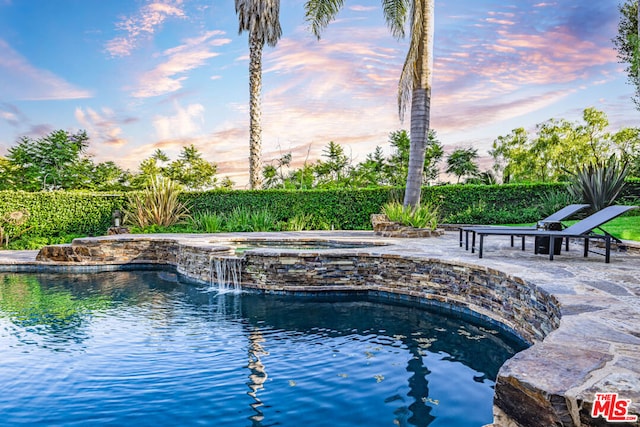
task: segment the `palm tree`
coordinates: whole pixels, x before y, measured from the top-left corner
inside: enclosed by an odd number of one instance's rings
[[[261,108],[260,103],[262,80],[262,53],[265,43],[272,47],[276,45],[282,34],[279,18],[280,0],[235,0],[235,6],[239,21],[239,35],[244,31],[248,31],[249,53],[250,58],[249,67],[250,99],[250,148],[249,163],[250,189],[260,189],[262,168],[261,161],[261,137],[262,133],[261,122]]]
[[[404,26],[410,8],[411,26],[410,44],[398,85],[398,103],[400,119],[403,119],[409,99],[411,100],[411,121],[409,166],[404,201],[404,206],[417,206],[420,202],[422,178],[425,153],[428,142],[433,55],[434,13],[434,0],[382,0],[383,12],[387,23],[393,35],[398,38],[404,37]],[[321,32],[335,17],[344,4],[344,0],[308,0],[305,5],[306,17],[314,34],[319,38]]]

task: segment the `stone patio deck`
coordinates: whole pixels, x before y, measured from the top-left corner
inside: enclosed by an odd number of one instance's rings
[[[320,240],[387,243],[388,246],[321,251],[317,253],[359,254],[392,259],[408,259],[427,262],[441,260],[451,264],[498,271],[523,282],[533,284],[556,300],[561,316],[559,327],[505,363],[501,369],[497,380],[494,410],[494,426],[609,426],[602,418],[592,419],[590,413],[596,393],[617,392],[620,399],[630,399],[629,415],[640,415],[640,257],[637,253],[612,251],[610,264],[604,263],[604,257],[593,254],[586,258],[582,258],[582,246],[573,243],[570,252],[558,255],[550,262],[547,255],[534,255],[530,239],[526,252],[521,251],[518,244],[510,248],[508,237],[492,237],[486,240],[483,260],[460,246],[457,232],[448,232],[442,237],[423,239],[398,239],[377,237],[371,232],[348,231],[318,232],[236,233],[208,235],[149,235],[137,236],[123,235],[77,240],[78,245],[106,245],[138,238],[145,241],[171,241],[191,247],[214,246],[212,242],[231,239]],[[0,270],[48,269],[57,265],[70,266],[67,262],[36,261],[37,251],[0,251]],[[640,426],[640,421],[610,424]],[[85,267],[95,263],[83,261],[77,264]],[[256,249],[264,252],[274,254],[274,249]],[[275,250],[285,256],[290,250]],[[109,264],[118,264],[118,259],[111,259]]]

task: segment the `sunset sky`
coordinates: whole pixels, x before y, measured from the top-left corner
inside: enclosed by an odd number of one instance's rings
[[[206,159],[218,163],[219,176],[230,176],[238,188],[245,188],[248,180],[248,35],[239,35],[233,0],[0,0],[0,156],[23,135],[38,137],[57,129],[86,130],[90,137],[89,151],[96,162],[111,160],[132,170],[159,147],[175,159],[183,145],[194,144]],[[432,97],[432,124],[447,152],[459,147],[474,146],[485,158],[493,140],[519,126],[529,129],[552,117],[579,121],[583,109],[592,106],[607,113],[612,129],[640,125],[640,114],[630,99],[633,93],[611,42],[617,31],[618,1],[436,0],[435,63]],[[265,47],[263,62],[263,157],[266,163],[290,151],[296,164],[316,160],[329,140],[342,144],[356,164],[379,145],[388,152],[388,133],[410,126],[397,118],[396,87],[408,42],[395,40],[385,27],[379,1],[347,0],[345,9],[318,42],[310,33],[304,20],[303,0],[281,0],[282,39],[275,48]]]

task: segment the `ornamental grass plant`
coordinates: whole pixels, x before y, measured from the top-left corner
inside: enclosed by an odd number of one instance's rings
[[[145,189],[139,192],[132,192],[127,195],[128,207],[125,213],[125,223],[143,229],[149,226],[154,225],[162,227],[168,227],[185,221],[190,218],[188,207],[178,199],[182,189],[179,184],[165,177],[160,176],[156,176]]]
[[[439,207],[430,203],[426,203],[414,208],[408,206],[404,206],[398,202],[391,202],[384,205],[382,209],[383,213],[392,221],[397,222],[403,225],[418,228],[427,228],[433,230],[437,228],[439,217]]]

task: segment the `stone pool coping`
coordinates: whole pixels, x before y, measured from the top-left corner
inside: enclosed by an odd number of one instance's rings
[[[0,251],[0,270],[80,270],[89,271],[96,268],[116,268],[124,264],[176,264],[197,255],[202,257],[200,264],[207,262],[212,252],[222,255],[231,253],[223,241],[230,239],[319,240],[367,242],[387,245],[350,249],[342,248],[305,251],[271,248],[250,250],[248,279],[262,283],[256,268],[270,268],[285,279],[287,275],[304,274],[312,285],[293,289],[284,283],[277,289],[260,286],[264,291],[323,291],[305,266],[312,265],[314,270],[343,267],[350,270],[364,262],[364,270],[378,268],[388,264],[407,272],[413,284],[433,275],[433,271],[419,270],[425,266],[437,264],[451,267],[435,277],[439,280],[409,289],[394,287],[400,279],[378,273],[380,285],[335,282],[328,290],[363,289],[412,297],[428,301],[430,297],[455,299],[455,295],[431,295],[428,286],[443,285],[442,280],[448,273],[462,275],[472,282],[485,273],[505,281],[495,288],[514,286],[533,289],[532,293],[517,294],[519,298],[549,298],[541,312],[553,317],[555,308],[561,318],[549,320],[556,330],[519,331],[535,344],[504,363],[497,378],[494,402],[494,426],[606,426],[602,418],[594,419],[589,416],[597,392],[618,392],[621,398],[630,399],[629,414],[640,415],[640,255],[613,251],[610,264],[605,264],[601,256],[593,255],[583,259],[581,249],[573,247],[569,254],[564,253],[551,262],[545,256],[509,247],[509,238],[492,238],[486,244],[485,258],[481,259],[459,247],[457,232],[447,232],[443,237],[423,239],[398,239],[377,237],[372,232],[338,231],[327,232],[237,233],[206,235],[122,235],[77,239],[72,246],[57,246],[61,261],[36,261],[37,251]],[[503,299],[493,307],[471,306],[491,319],[494,308],[506,303]],[[197,276],[205,274],[195,266],[183,266],[184,272]],[[62,252],[78,254],[74,262],[63,262]],[[123,244],[131,246],[124,255],[113,248]],[[519,301],[535,307],[537,300]],[[356,271],[351,277],[361,277],[364,271]],[[640,422],[635,422],[617,425],[640,426]],[[103,257],[101,262],[90,261],[94,256]],[[505,322],[507,326],[517,330],[517,324]],[[135,251],[146,253],[144,257],[135,257]]]

